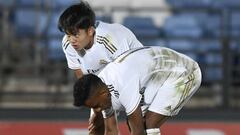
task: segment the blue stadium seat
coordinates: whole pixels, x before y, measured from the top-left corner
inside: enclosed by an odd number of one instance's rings
[[[48,1],[50,2],[50,6],[55,9],[64,9],[73,4],[79,3],[81,1],[79,0],[50,0],[52,1]]]
[[[233,58],[233,64],[237,66],[240,66],[240,54],[239,56],[240,52],[240,42],[238,41],[231,41],[230,48],[231,46],[231,51],[232,53],[231,54]]]
[[[197,49],[196,49],[198,45],[199,44],[195,42],[182,39],[177,39],[175,40],[170,40],[166,42],[166,46],[177,51],[187,55],[195,60],[199,59],[198,58],[198,56],[196,52]]]
[[[204,73],[203,74],[203,80],[207,82],[210,82],[219,81],[223,79],[223,75],[222,68],[218,67],[210,67],[206,68]]]
[[[112,17],[111,16],[107,16],[103,15],[101,16],[96,16],[96,20],[98,20],[109,23],[112,23]]]
[[[219,15],[209,14],[205,20],[204,25],[205,30],[206,30],[208,38],[209,37],[220,37],[221,35],[221,25],[222,21],[221,20],[221,16]]]
[[[65,59],[65,55],[63,51],[61,46],[62,42],[62,40],[60,39],[50,39],[49,43],[48,44],[48,59],[52,61],[58,62],[66,60]]]
[[[142,40],[139,41],[145,46],[158,46],[167,47],[166,41],[164,40],[163,40],[156,38],[156,39]]]
[[[171,6],[180,8],[184,7],[197,8],[203,8],[210,7],[212,2],[212,0],[166,0],[167,3]]]
[[[213,7],[218,8],[226,8],[239,7],[240,5],[240,1],[238,0],[212,0],[213,4]]]
[[[173,40],[169,40],[167,43],[169,47],[175,49],[175,50],[190,51],[196,50],[197,44],[196,44],[193,42],[188,40],[180,39],[172,39]]]
[[[177,15],[171,16],[165,20],[163,27],[164,34],[168,37],[186,37],[199,38],[203,36],[203,32],[204,32],[200,25],[198,21],[194,16],[190,15],[179,14],[181,15]]]
[[[15,25],[17,36],[23,37],[36,35],[37,34],[42,34],[44,29],[46,28],[47,22],[47,16],[44,12],[36,11],[35,11],[31,9],[17,9],[15,13]]]
[[[15,1],[13,0],[0,0],[0,8],[1,6],[4,7],[10,7],[14,5],[15,3]]]
[[[20,9],[16,11],[15,16],[15,22],[16,32],[18,36],[30,36],[35,34],[36,30],[36,11],[32,10],[24,9]],[[29,19],[26,18],[31,18],[31,22]]]
[[[199,63],[201,66],[202,64],[203,72],[203,80],[207,82],[212,82],[221,80],[223,76],[222,74],[222,70],[221,65],[223,62],[222,53],[221,55],[222,47],[221,42],[217,40],[210,40],[208,41],[201,41],[199,44],[198,51],[201,52],[201,56],[198,57]]]
[[[207,41],[202,41],[200,42],[198,47],[198,51],[203,52],[218,51],[219,51],[220,54],[222,47],[222,46],[220,41],[218,40],[209,40]]]
[[[199,44],[198,51],[202,53],[203,55],[201,59],[202,59],[201,62],[205,65],[217,64],[221,64],[222,62],[222,54],[221,56],[222,47],[221,42],[217,40],[213,40],[209,41],[201,41]]]
[[[231,41],[230,45],[231,51],[234,51],[240,54],[240,42],[238,41]]]
[[[4,14],[4,12],[6,16],[7,14],[7,20],[4,21],[9,21],[9,23],[12,23],[14,20],[14,14],[15,10],[11,10],[13,9],[15,5],[15,1],[13,0],[0,0],[0,18],[2,23]]]
[[[197,21],[198,28],[199,26],[202,30],[204,36],[207,37],[220,37],[221,31],[221,25],[222,21],[221,18],[221,14],[219,13],[209,13],[201,11],[193,11],[195,12],[184,11],[177,15],[180,16],[188,16],[185,18],[192,18]]]
[[[37,24],[38,22],[37,27],[37,34],[42,35],[43,33],[44,35],[47,29],[48,16],[46,12],[40,12],[38,13],[38,17]]]
[[[50,22],[48,29],[47,34],[49,37],[61,37],[65,34],[59,31],[57,25],[58,27],[58,21],[60,14],[60,12],[56,12],[52,14]]]
[[[42,7],[44,3],[44,0],[16,0],[16,2],[15,2],[17,7],[24,8],[36,8],[36,6],[38,6]]]
[[[129,16],[125,18],[124,17],[123,25],[124,25],[130,29],[131,30],[132,30],[135,35],[140,39],[146,39],[150,38],[148,39],[158,38],[159,36],[159,30],[157,26],[155,26],[155,25],[152,18],[150,17],[141,17],[133,16]]]
[[[237,12],[233,12],[231,16],[231,27],[232,25],[231,31],[231,35],[235,37],[240,37],[240,18],[239,20],[240,16],[240,12],[239,11]]]
[[[213,64],[220,64],[218,65],[222,64],[223,61],[221,53],[217,54],[216,54],[208,53],[210,54],[206,54],[205,59],[207,60],[205,62],[207,63],[204,63],[208,65]]]

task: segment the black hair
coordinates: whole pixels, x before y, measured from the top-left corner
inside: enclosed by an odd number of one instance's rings
[[[76,81],[74,85],[74,91],[73,93],[74,101],[73,105],[79,107],[83,105],[84,105],[85,101],[97,92],[97,88],[103,84],[102,80],[97,76],[93,74],[89,74],[85,75]]]
[[[78,4],[72,5],[65,10],[60,16],[58,22],[58,28],[60,31],[70,35],[76,35],[79,29],[85,29],[85,30],[92,26],[94,26],[96,18],[95,14],[93,10],[90,6],[86,1],[82,1]]]

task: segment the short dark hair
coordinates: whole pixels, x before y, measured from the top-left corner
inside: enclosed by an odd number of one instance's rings
[[[103,84],[102,80],[97,76],[93,74],[89,74],[85,75],[76,81],[74,85],[74,91],[73,93],[74,101],[73,105],[79,107],[83,105],[84,105],[85,101],[96,93],[97,88]]]
[[[58,29],[62,32],[64,32],[68,34],[75,35],[78,31],[80,29],[87,29],[92,26],[94,26],[96,18],[93,10],[90,6],[86,1],[82,1],[78,4],[72,5],[69,7],[60,15],[58,23]]]

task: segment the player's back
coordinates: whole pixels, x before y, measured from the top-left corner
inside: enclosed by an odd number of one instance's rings
[[[165,84],[171,84],[174,88],[177,81],[182,79],[188,76],[197,68],[198,68],[197,63],[190,58],[173,50],[167,48],[159,47],[143,47],[130,50],[126,52],[121,55],[113,62],[107,65],[99,75],[100,78],[109,86],[109,90],[112,96],[112,104],[114,109],[118,110],[122,110],[123,107],[126,112],[128,116],[130,114],[134,111],[134,107],[140,103],[141,95],[139,90],[146,90],[144,95],[148,95],[148,101],[152,101],[159,88],[161,88]],[[145,102],[148,104],[149,102]]]
[[[143,82],[152,78],[153,77],[157,77],[158,74],[158,78],[162,81],[166,81],[168,78],[169,80],[173,79],[173,81],[183,75],[185,75],[193,71],[197,64],[195,61],[188,57],[171,49],[163,47],[142,47],[144,48],[139,48],[130,50],[119,56],[114,62],[117,68],[118,74],[120,77],[118,78],[126,78],[126,79],[132,76],[137,74],[142,82]]]

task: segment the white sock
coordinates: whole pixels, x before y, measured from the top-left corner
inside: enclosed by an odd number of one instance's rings
[[[151,129],[146,129],[146,131],[147,135],[161,135],[160,130],[159,128],[153,128]]]

